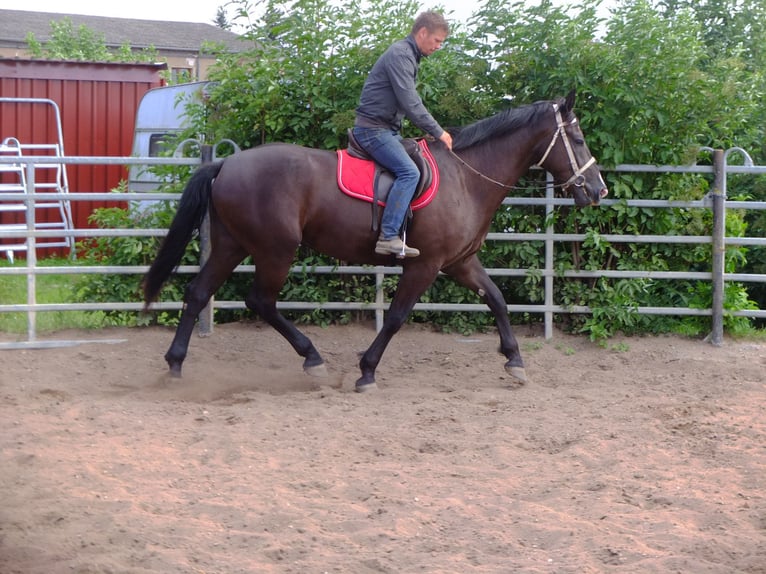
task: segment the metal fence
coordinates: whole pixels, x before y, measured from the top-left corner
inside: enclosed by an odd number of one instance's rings
[[[557,233],[550,227],[538,233],[489,233],[487,241],[539,241],[544,243],[544,269],[487,268],[489,275],[496,277],[525,277],[533,273],[544,278],[544,300],[542,304],[507,305],[508,312],[542,314],[546,338],[552,338],[554,314],[593,312],[589,307],[554,305],[554,282],[561,277],[587,279],[603,277],[711,281],[713,289],[713,302],[710,310],[673,307],[638,307],[639,314],[711,316],[711,343],[721,345],[723,337],[723,295],[726,281],[766,283],[766,274],[730,274],[724,272],[724,253],[727,245],[766,246],[766,238],[725,236],[726,209],[766,210],[766,202],[727,201],[727,175],[732,174],[766,174],[766,166],[754,166],[748,155],[738,147],[725,151],[712,149],[713,166],[667,166],[621,165],[612,170],[618,172],[689,173],[710,174],[714,177],[713,189],[704,200],[692,201],[638,200],[603,200],[604,207],[618,203],[628,206],[657,209],[680,208],[712,210],[714,223],[712,236],[673,235],[669,236],[601,235],[604,240],[614,243],[665,243],[710,244],[713,251],[713,265],[709,272],[674,271],[572,270],[559,273],[554,269],[554,245],[558,242],[584,242],[587,235]],[[22,267],[0,267],[0,275],[24,275],[27,281],[27,302],[23,304],[7,304],[0,293],[0,312],[21,312],[27,315],[26,341],[0,343],[0,349],[69,346],[83,341],[38,340],[36,321],[37,313],[55,311],[141,311],[143,304],[135,302],[83,303],[38,303],[36,281],[40,275],[74,274],[126,274],[143,275],[149,268],[145,266],[90,266],[73,264],[62,266],[38,266],[35,243],[42,238],[61,237],[63,231],[35,229],[35,201],[54,197],[67,201],[115,201],[178,200],[179,194],[139,193],[70,193],[57,195],[34,193],[35,164],[50,161],[50,158],[29,156],[22,158],[0,158],[0,163],[21,162],[25,165],[28,191],[25,195],[27,221],[25,229],[0,230],[0,238],[24,239],[27,243],[26,264]],[[281,301],[278,308],[288,310],[373,311],[379,330],[389,304],[384,299],[383,281],[386,276],[401,274],[401,266],[340,266],[294,267],[292,273],[374,275],[376,288],[374,300],[313,302]],[[133,157],[67,157],[56,160],[66,164],[173,165],[197,165],[200,159],[137,158]],[[165,229],[74,229],[63,232],[79,239],[112,236],[163,236]],[[555,198],[553,188],[549,185],[544,198],[506,198],[503,204],[519,206],[544,206],[547,216],[555,207],[573,205],[572,199]],[[418,303],[414,310],[457,312],[489,312],[485,304]],[[212,330],[212,309],[245,309],[244,302],[215,300],[199,320],[204,333]],[[735,316],[766,318],[766,309],[731,312]],[[180,310],[183,304],[179,302],[157,303],[152,307],[157,310]],[[743,166],[727,165],[730,154],[740,154],[746,159]],[[180,266],[178,273],[197,273],[199,266]],[[0,201],[18,199],[18,195],[0,193]],[[236,272],[253,272],[253,266],[241,265]]]

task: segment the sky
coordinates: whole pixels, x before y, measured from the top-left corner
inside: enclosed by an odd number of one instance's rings
[[[225,4],[227,0],[127,0],[120,2],[97,0],[7,0],[0,0],[0,8],[47,12],[81,14],[122,18],[130,18],[174,21],[212,23],[216,15],[218,7]],[[423,3],[423,8],[441,4],[448,12],[454,13],[448,18],[452,21],[466,21],[481,2],[478,0],[435,0]],[[613,4],[615,0],[604,0],[603,5]],[[560,0],[560,4],[569,4],[569,0]]]

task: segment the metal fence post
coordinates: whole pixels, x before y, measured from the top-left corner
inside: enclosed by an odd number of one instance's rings
[[[554,302],[554,241],[552,236],[555,231],[553,223],[553,217],[554,207],[549,200],[545,205],[545,215],[547,223],[546,229],[545,250],[545,259],[544,264],[545,268],[544,279],[544,302],[546,309],[544,313],[544,336],[547,341],[553,338],[553,314],[552,309]],[[546,174],[546,199],[551,200],[555,197],[555,193],[553,176],[549,173]]]
[[[723,342],[723,314],[725,285],[724,280],[725,257],[726,175],[725,159],[723,150],[717,148],[713,153],[714,178],[712,194],[713,216],[712,259],[712,330],[709,341],[715,346],[721,346]]]
[[[27,314],[27,333],[28,341],[36,341],[36,313],[35,309],[36,303],[36,285],[37,249],[35,233],[36,227],[35,183],[36,165],[28,162],[25,166],[26,174],[26,187],[25,192],[27,241],[26,262],[28,268],[27,277],[27,304],[31,307]]]
[[[214,322],[214,294],[213,294],[205,307],[199,315],[199,325],[198,334],[203,337],[212,334]],[[211,249],[209,212],[204,218],[200,228],[200,266],[204,266],[210,257]],[[205,144],[200,145],[201,159],[201,163],[204,164],[211,162],[213,157],[213,146]]]
[[[376,290],[375,297],[375,304],[376,306],[375,313],[376,333],[380,333],[382,330],[384,322],[384,291],[383,287],[384,275],[381,271],[375,274],[375,286]]]

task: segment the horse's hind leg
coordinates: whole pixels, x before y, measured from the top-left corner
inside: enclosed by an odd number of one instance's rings
[[[212,252],[210,257],[197,276],[190,282],[185,291],[184,298],[184,305],[174,338],[165,356],[172,376],[180,377],[183,362],[187,353],[189,343],[197,317],[215,292],[228,278],[236,267],[244,258],[247,254],[243,249],[235,244],[227,245],[228,249],[222,247],[216,250],[214,242]]]
[[[327,371],[323,359],[309,338],[299,330],[276,309],[277,297],[283,285],[292,264],[292,253],[289,257],[285,257],[278,262],[274,261],[266,262],[260,259],[256,266],[256,275],[250,291],[245,301],[247,307],[255,312],[285,338],[300,356],[304,357],[303,370],[310,375],[320,377],[327,377]]]
[[[489,307],[495,318],[500,337],[500,351],[507,359],[505,369],[516,384],[524,384],[528,382],[518,343],[513,333],[508,316],[506,303],[499,289],[489,276],[476,255],[475,255],[462,262],[445,269],[445,273],[452,277],[462,285],[467,287],[478,294]]]

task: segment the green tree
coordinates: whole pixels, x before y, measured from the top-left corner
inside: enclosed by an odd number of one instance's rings
[[[671,19],[677,10],[686,10],[699,22],[708,59],[704,66],[707,73],[720,79],[716,84],[731,103],[728,108],[710,119],[711,131],[726,132],[726,125],[734,118],[741,124],[732,131],[734,137],[722,143],[722,147],[740,146],[748,151],[756,164],[766,164],[766,108],[762,105],[766,88],[766,0],[666,0],[658,4],[664,17]],[[730,178],[729,191],[730,196],[766,201],[766,183],[762,177],[740,175]],[[746,251],[747,261],[742,272],[766,273],[766,247],[751,247]],[[766,237],[766,216],[761,212],[749,212],[745,217],[750,236]],[[760,308],[766,307],[766,285],[752,283],[748,288],[751,297],[758,302]]]
[[[706,0],[699,7],[737,10],[733,14],[695,11],[696,3],[622,0],[606,22],[599,17],[598,0],[583,0],[577,7],[560,7],[547,0],[535,3],[485,0],[467,29],[457,27],[444,48],[422,63],[419,89],[428,107],[443,125],[460,125],[484,117],[506,106],[556,97],[578,88],[577,113],[591,149],[604,167],[625,163],[682,164],[697,158],[699,146],[752,148],[762,146],[764,125],[762,47],[744,46],[748,41],[763,40],[762,21],[748,25],[748,19],[759,15],[764,1],[746,3]],[[203,133],[213,142],[227,136],[246,148],[275,140],[327,149],[343,147],[366,74],[382,51],[407,33],[418,8],[415,2],[343,0],[332,3],[316,0],[269,0],[262,18],[251,23],[252,4],[247,0],[233,2],[252,48],[242,55],[220,54],[209,99],[192,106],[195,125],[190,135]],[[492,224],[495,230],[537,231],[551,221],[558,232],[586,234],[586,242],[559,246],[554,260],[558,269],[710,270],[710,246],[667,244],[611,244],[602,237],[607,233],[645,235],[710,235],[711,219],[708,211],[679,209],[648,210],[619,202],[614,206],[585,210],[558,209],[549,219],[540,208],[502,207]],[[561,305],[589,305],[596,310],[591,318],[566,318],[574,329],[585,329],[596,338],[623,331],[705,330],[698,320],[636,315],[637,306],[710,306],[709,286],[699,281],[597,280],[558,280],[555,298]],[[606,173],[612,196],[618,199],[701,199],[709,190],[711,181],[703,176]],[[531,242],[523,244],[486,244],[481,257],[488,266],[532,269],[526,280],[498,281],[510,303],[541,300],[541,245]],[[320,279],[289,282],[285,291],[327,300],[331,289],[357,294],[368,287],[361,278],[357,283]],[[424,297],[432,302],[472,298],[449,281],[440,281]],[[425,319],[461,329],[482,326],[487,318],[426,315]],[[726,298],[733,309],[750,305],[743,286],[729,283]],[[728,248],[727,271],[742,270],[750,253],[740,248]],[[747,226],[739,214],[728,214],[729,235],[743,235]],[[335,263],[312,253],[300,253],[305,265]],[[735,330],[748,323],[732,318],[727,326]],[[419,133],[405,126],[408,136]],[[756,194],[755,183],[747,191]]]
[[[216,13],[216,16],[213,22],[216,26],[222,29],[227,30],[231,30],[231,25],[228,20],[227,14],[225,9],[223,6],[219,6]]]
[[[682,10],[690,12],[699,23],[702,31],[702,39],[709,51],[710,58],[728,58],[739,55],[754,71],[762,70],[766,62],[766,2],[762,0],[659,0],[657,5],[661,14],[671,20],[677,12]]]
[[[509,9],[501,2],[487,1],[477,21],[478,43],[486,60],[498,63],[487,77],[487,90],[497,93],[505,87],[512,98],[524,101],[543,98],[558,85],[577,86],[579,115],[592,150],[604,165],[627,163],[680,164],[693,160],[700,145],[726,148],[744,141],[757,142],[760,123],[753,121],[761,109],[759,84],[744,61],[729,53],[711,57],[698,19],[688,9],[677,10],[671,17],[656,10],[648,1],[631,0],[622,2],[607,23],[598,21],[593,3],[583,2],[578,13],[555,7],[548,1],[526,8],[519,2]],[[563,231],[587,232],[589,241],[557,254],[559,268],[673,269],[709,269],[709,250],[702,248],[610,245],[599,238],[603,233],[667,234],[671,233],[710,234],[710,216],[681,210],[643,210],[619,205],[613,208],[578,212],[560,211],[555,224]],[[601,280],[597,282],[564,281],[558,297],[561,304],[589,304],[599,311],[584,323],[592,332],[607,333],[612,329],[662,329],[672,322],[659,318],[639,318],[629,310],[642,305],[709,305],[709,294],[699,290],[699,284]],[[710,183],[699,177],[615,174],[609,176],[612,195],[621,198],[702,198]],[[744,250],[731,248],[728,258],[732,266],[742,266]],[[742,286],[730,285],[731,299],[741,301]],[[730,217],[734,235],[743,232],[737,214]],[[520,212],[508,216],[518,221]]]
[[[294,2],[268,2],[262,19],[246,28],[244,35],[252,44],[252,50],[235,55],[220,53],[221,63],[209,76],[218,83],[211,93],[216,107],[211,128],[247,146],[278,140],[325,148],[339,147],[342,143],[345,131],[353,123],[353,113],[364,77],[363,70],[368,69],[379,52],[375,46],[404,33],[402,13],[413,9],[412,3],[386,2],[376,18],[366,2],[343,7],[319,0],[298,0]],[[241,22],[249,3],[233,3],[242,6],[234,22]]]
[[[273,0],[266,3],[264,16],[254,23],[249,23],[249,1],[233,2],[239,9],[234,21],[245,28],[244,35],[253,46],[249,51],[235,55],[219,53],[220,64],[211,71],[210,77],[219,83],[212,90],[210,117],[207,127],[221,137],[232,137],[245,147],[272,141],[285,141],[328,149],[344,146],[346,129],[353,125],[355,109],[367,73],[379,55],[393,42],[408,34],[417,5],[414,1],[377,0],[373,2],[349,0],[343,3],[330,3],[319,0]],[[450,38],[448,47],[432,56],[421,66],[420,91],[427,106],[447,125],[458,125],[480,117],[489,111],[480,94],[473,91],[473,69],[482,70],[487,66],[477,58],[468,56],[462,46],[467,40],[464,31],[458,31]]]
[[[33,57],[41,59],[107,62],[112,61],[137,62],[141,61],[154,62],[158,61],[158,55],[154,47],[135,51],[127,44],[122,45],[117,51],[111,51],[106,45],[104,35],[96,32],[84,25],[75,28],[70,18],[66,17],[58,21],[51,21],[51,38],[44,44],[38,40],[32,32],[28,33],[26,40],[30,51]]]
[[[735,131],[736,137],[728,144],[741,147],[749,152],[756,164],[763,165],[766,161],[766,109],[763,105],[766,83],[766,0],[674,0],[659,3],[665,17],[672,18],[673,12],[682,8],[688,10],[701,25],[703,42],[710,57],[706,70],[720,79],[723,92],[737,96],[726,113],[712,119],[714,129],[736,117],[747,126]],[[730,178],[729,196],[766,201],[766,183],[763,177],[738,175]],[[746,273],[766,273],[766,248],[757,246],[747,249],[747,261],[741,270]],[[766,237],[766,215],[762,212],[750,212],[744,217],[750,236]],[[766,284],[751,284],[747,290],[760,308],[766,307]]]

